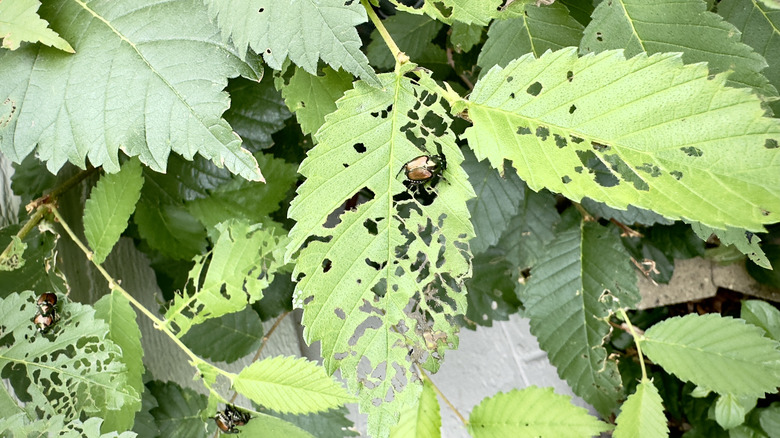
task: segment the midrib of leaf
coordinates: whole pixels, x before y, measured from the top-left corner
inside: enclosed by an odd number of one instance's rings
[[[743,360],[741,355],[736,355],[730,356],[717,351],[709,351],[700,347],[696,347],[686,344],[677,343],[644,338],[641,342],[648,343],[654,343],[660,345],[664,345],[671,348],[675,348],[677,351],[686,350],[709,357],[715,357],[731,362],[735,362],[751,366],[756,365],[754,361]]]
[[[635,39],[642,49],[642,51],[647,52],[647,50],[642,40],[639,36],[634,25],[634,20],[629,14],[622,1],[623,0],[613,0],[618,2],[624,14],[627,18],[633,35]]]
[[[188,110],[193,117],[201,123],[201,124],[209,133],[223,148],[227,150],[241,162],[242,157],[238,155],[233,151],[225,147],[221,140],[215,137],[212,132],[203,120],[178,91],[170,82],[166,80],[140,52],[134,43],[127,38],[107,20],[89,7],[81,0],[73,0],[78,4],[95,18],[103,23],[121,40],[127,43],[148,68],[176,97]],[[144,115],[146,118],[146,111]]]

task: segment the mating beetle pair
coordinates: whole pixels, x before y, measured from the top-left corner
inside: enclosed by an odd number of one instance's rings
[[[225,411],[218,412],[214,418],[217,426],[223,433],[231,434],[235,434],[239,433],[235,426],[242,426],[249,422],[250,418],[251,418],[249,414],[241,411],[230,405],[226,405]]]
[[[57,296],[53,293],[43,293],[38,297],[37,304],[38,310],[32,322],[37,326],[38,331],[42,333],[46,331],[57,321],[58,317],[56,312]]]

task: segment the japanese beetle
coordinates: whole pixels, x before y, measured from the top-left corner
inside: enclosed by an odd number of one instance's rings
[[[397,174],[396,177],[403,171],[406,177],[406,181],[412,185],[419,185],[431,181],[432,186],[436,183],[447,166],[445,157],[442,153],[438,155],[421,155],[411,160],[404,164]]]
[[[55,310],[56,305],[57,301],[57,296],[53,293],[43,293],[38,297],[37,304],[40,314],[46,316]]]
[[[36,326],[38,331],[42,333],[46,332],[57,320],[56,314],[53,310],[51,314],[45,315],[39,313],[34,317],[33,321]]]
[[[226,407],[223,411],[217,413],[214,419],[218,428],[224,433],[229,434],[236,434],[240,432],[235,427],[245,425],[251,418],[249,414],[240,411],[233,406],[227,404]]]

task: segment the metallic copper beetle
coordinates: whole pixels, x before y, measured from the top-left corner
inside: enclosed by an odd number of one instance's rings
[[[404,164],[397,174],[396,177],[403,171],[406,177],[406,181],[410,184],[415,185],[423,184],[431,181],[432,184],[435,184],[441,176],[442,172],[446,169],[446,159],[443,154],[438,155],[423,155],[415,158]]]
[[[245,425],[251,418],[249,414],[240,411],[233,406],[227,404],[225,410],[217,413],[214,419],[218,428],[224,433],[229,434],[236,434],[240,432],[235,427]]]

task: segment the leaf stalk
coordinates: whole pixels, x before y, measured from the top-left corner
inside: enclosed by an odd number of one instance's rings
[[[385,42],[385,43],[390,50],[396,62],[396,69],[402,65],[410,61],[410,58],[403,52],[402,52],[393,39],[367,0],[361,0],[362,3],[372,23],[373,23]]]
[[[630,321],[627,314],[624,309],[620,308],[619,311],[620,315],[623,319],[628,327],[629,331],[633,338],[636,346],[643,380],[647,380],[647,374],[645,364],[645,362],[641,348],[640,336],[639,335]]]

